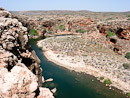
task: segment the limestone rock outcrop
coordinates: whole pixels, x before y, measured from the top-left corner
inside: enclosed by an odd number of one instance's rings
[[[40,88],[40,95],[36,98],[54,98],[53,95],[48,88]]]
[[[53,96],[51,97],[46,97],[41,95],[45,95],[41,93],[47,93],[43,91],[45,90],[39,90],[42,89],[42,79],[43,81],[42,73],[42,69],[40,66],[40,61],[38,57],[36,55],[35,51],[31,49],[31,47],[29,44],[28,29],[22,25],[24,24],[22,23],[17,19],[9,12],[5,10],[2,8],[0,8],[0,98],[37,98],[40,93],[40,98],[54,98],[53,95],[49,89],[48,88],[50,95],[47,96]]]
[[[105,24],[103,23],[97,26],[98,31],[99,29],[100,34],[104,35],[109,44],[111,44],[113,48],[112,49],[116,52],[120,54],[124,55],[128,52],[130,51],[130,47],[129,49],[130,45],[130,25],[129,21],[111,21],[113,22],[109,22],[109,24]],[[112,38],[107,38],[107,32],[109,31],[114,32],[115,34],[115,36],[110,37]]]
[[[104,34],[106,36],[108,31],[110,31],[116,33],[117,36],[122,39],[129,40],[130,40],[130,25],[129,21],[111,21],[113,22],[109,22],[109,24],[103,24],[105,23],[98,25],[98,30],[99,28],[100,33]]]

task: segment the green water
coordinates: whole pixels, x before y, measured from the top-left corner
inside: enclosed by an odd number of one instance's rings
[[[41,66],[43,69],[43,75],[45,79],[52,78],[55,80],[53,82],[49,82],[43,85],[46,87],[52,88],[56,87],[57,89],[57,91],[55,95],[55,98],[126,98],[125,95],[122,94],[121,95],[119,90],[111,90],[102,83],[101,83],[92,76],[81,73],[77,73],[73,71],[70,71],[51,62],[47,60],[43,54],[43,51],[36,46],[36,44],[37,40],[32,40],[34,39],[30,40],[32,49],[34,49],[37,55],[41,61]],[[95,81],[92,81],[93,80]]]

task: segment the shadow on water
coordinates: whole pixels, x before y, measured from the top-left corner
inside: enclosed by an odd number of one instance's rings
[[[77,73],[73,71],[70,71],[62,67],[58,66],[55,64],[47,60],[43,54],[43,52],[42,50],[38,48],[36,44],[37,40],[32,39],[30,40],[32,49],[34,49],[38,57],[40,58],[41,62],[41,66],[43,69],[43,75],[45,79],[52,78],[55,80],[53,82],[49,82],[44,84],[45,87],[54,88],[56,87],[57,89],[57,91],[55,95],[56,98],[126,98],[126,96],[122,94],[121,95],[119,90],[111,90],[102,83],[99,82],[95,77],[88,75],[87,75],[83,73]],[[93,80],[95,81],[92,81]]]

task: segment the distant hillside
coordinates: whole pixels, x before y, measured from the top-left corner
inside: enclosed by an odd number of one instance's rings
[[[79,15],[89,17],[96,18],[96,17],[98,18],[103,17],[107,17],[105,16],[110,17],[118,17],[122,16],[125,17],[129,15],[130,15],[130,11],[128,12],[94,12],[86,10],[78,11],[73,11],[59,10],[53,10],[51,11],[10,11],[13,13],[17,15],[22,15],[31,16],[35,16],[50,15]]]
[[[90,11],[85,10],[81,11],[73,11],[59,10],[53,10],[51,11],[10,11],[13,13],[23,15],[60,15],[58,14],[63,15],[71,15],[80,14],[93,13]]]

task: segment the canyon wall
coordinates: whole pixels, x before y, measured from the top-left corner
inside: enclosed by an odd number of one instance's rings
[[[0,8],[0,98],[54,98],[52,93],[51,92],[48,88],[42,88],[42,83],[44,82],[44,78],[42,76],[42,69],[40,66],[40,61],[36,54],[34,50],[32,50],[30,44],[29,46],[28,30],[23,23],[22,23],[17,19],[9,12],[5,10],[2,8]]]

